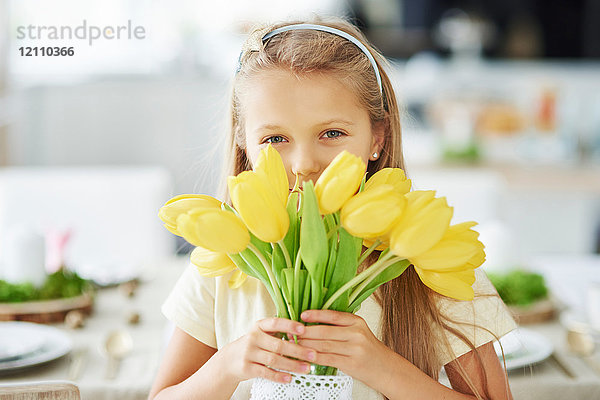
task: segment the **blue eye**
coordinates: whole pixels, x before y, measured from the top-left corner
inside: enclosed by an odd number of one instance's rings
[[[325,136],[328,138],[334,139],[339,138],[345,135],[343,132],[336,130],[330,130],[326,132],[325,131]]]
[[[284,138],[281,136],[272,136],[266,139],[265,139],[264,143],[268,143],[275,144],[280,143],[284,141]]]

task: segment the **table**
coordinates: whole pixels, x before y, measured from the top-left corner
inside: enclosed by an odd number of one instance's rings
[[[135,296],[127,299],[117,287],[101,289],[97,294],[94,312],[83,329],[71,330],[60,325],[55,325],[68,333],[73,340],[75,350],[88,348],[88,355],[85,367],[76,383],[79,387],[84,400],[145,399],[155,375],[169,332],[166,319],[160,313],[160,306],[187,264],[187,257],[170,260],[159,267],[150,268],[144,276]],[[558,356],[576,375],[575,379],[568,378],[551,359],[526,368],[509,371],[509,380],[515,400],[527,400],[600,399],[600,378],[579,358],[568,353],[565,338],[566,332],[557,320],[548,323],[526,326],[548,337],[554,345]],[[107,361],[100,349],[104,338],[108,332],[117,328],[127,328],[134,339],[134,350],[121,364],[116,380],[109,381],[104,378]],[[68,355],[58,360],[11,375],[0,376],[0,384],[23,382],[67,379],[72,356]],[[141,313],[141,322],[137,325],[127,325],[126,315],[131,309]],[[596,358],[600,363],[600,354]]]
[[[556,357],[575,375],[574,379],[567,376],[551,358],[530,367],[509,371],[509,380],[513,395],[515,400],[547,400],[556,399],[585,400],[600,399],[600,376],[595,373],[585,361],[569,352],[566,343],[566,330],[557,320],[548,323],[531,325],[526,327],[543,335],[551,341],[554,346]],[[600,363],[600,354],[595,353],[594,357],[596,361]]]
[[[82,398],[86,400],[117,399],[146,399],[157,369],[169,332],[167,328],[166,320],[160,311],[160,306],[186,265],[188,257],[171,259],[161,265],[147,268],[141,277],[141,282],[133,297],[127,297],[117,286],[97,290],[93,314],[87,319],[84,327],[80,329],[70,329],[62,324],[52,325],[67,333],[73,341],[73,353],[43,365],[37,366],[8,375],[0,375],[0,384],[18,383],[35,381],[68,380],[69,369],[74,355],[81,350],[87,350],[86,361],[79,377],[75,382],[79,386]],[[101,349],[104,339],[109,332],[120,327],[130,331],[134,343],[132,352],[121,362],[117,376],[113,381],[105,379],[107,360]],[[140,314],[140,322],[136,325],[127,324],[127,316],[132,310]]]

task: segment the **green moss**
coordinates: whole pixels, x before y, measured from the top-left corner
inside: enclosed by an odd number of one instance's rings
[[[43,285],[38,288],[34,287],[31,283],[13,284],[0,280],[0,302],[8,303],[29,301],[44,300],[73,297],[80,295],[85,291],[91,289],[91,283],[80,277],[77,273],[61,269],[58,271],[49,275]]]
[[[526,306],[538,300],[546,298],[548,294],[548,290],[543,276],[537,273],[530,272],[520,269],[516,269],[504,274],[488,273],[488,276],[498,292],[503,301],[508,305]]]

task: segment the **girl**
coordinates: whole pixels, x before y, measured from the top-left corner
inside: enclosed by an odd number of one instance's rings
[[[228,276],[208,278],[200,276],[190,265],[163,306],[163,313],[177,325],[150,394],[150,398],[248,399],[252,378],[261,377],[288,383],[292,375],[277,370],[307,373],[310,362],[336,367],[355,378],[353,397],[359,399],[512,399],[506,378],[491,342],[513,329],[515,324],[483,272],[479,272],[474,287],[478,295],[473,302],[455,301],[437,294],[422,284],[412,267],[396,279],[384,285],[366,301],[356,315],[341,312],[311,310],[302,314],[303,321],[323,324],[306,326],[299,322],[269,317],[277,314],[272,301],[259,280],[249,279],[238,289],[228,289]],[[401,146],[400,114],[392,86],[383,68],[384,58],[368,45],[361,33],[349,23],[335,19],[312,25],[284,24],[253,31],[244,46],[234,82],[231,105],[230,156],[228,175],[235,175],[252,167],[262,147],[272,144],[282,156],[290,182],[316,180],[324,169],[339,152],[346,150],[362,158],[368,165],[368,176],[385,167],[404,167]],[[298,335],[300,342],[283,341],[273,337],[278,331]],[[437,382],[441,367],[446,371],[453,390]]]

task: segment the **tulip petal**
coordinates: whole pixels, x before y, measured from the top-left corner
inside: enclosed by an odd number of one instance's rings
[[[164,226],[168,231],[178,236],[182,236],[180,232],[178,231],[176,226],[172,226],[168,224],[165,223]]]
[[[196,247],[192,252],[190,256],[190,260],[197,268],[198,272],[202,275],[211,277],[218,276],[228,273],[236,269],[237,267],[229,257],[227,254],[215,252],[202,247]]]
[[[403,170],[399,168],[383,168],[377,172],[370,178],[367,181],[364,188],[365,191],[383,184],[392,185],[394,189],[394,191],[400,194],[405,194],[409,192],[411,188],[411,180],[407,179]]]
[[[233,273],[228,281],[228,285],[230,289],[235,289],[241,286],[246,280],[247,276],[245,273],[238,269]]]
[[[479,242],[478,250],[477,250],[475,255],[468,261],[468,263],[472,268],[476,268],[480,266],[484,263],[486,258],[485,259],[484,245]]]
[[[174,197],[167,201],[163,207],[159,211],[159,217],[164,223],[169,225],[170,228],[175,228],[177,218],[182,214],[186,213],[191,210],[197,208],[221,208],[221,202],[213,197],[207,195],[187,194],[183,194]],[[171,229],[167,228],[173,233],[174,233]]]
[[[252,171],[245,171],[235,177],[229,177],[228,182],[229,190],[233,205],[240,215],[243,221],[248,228],[256,237],[265,242],[275,243],[281,240],[285,237],[289,227],[289,218],[286,207],[286,204],[281,202],[280,197],[270,188],[266,177],[262,174],[258,174]]]
[[[427,251],[417,256],[410,258],[410,262],[422,269],[440,271],[444,271],[459,267],[463,267],[477,252],[477,248],[475,244],[458,240],[446,240],[443,239]]]
[[[476,268],[480,266],[485,259],[485,254],[483,250],[483,245],[478,239],[479,233],[471,229],[476,223],[471,221],[450,226],[445,233],[441,240],[430,249],[425,252],[410,259],[412,263],[422,269],[440,272],[458,271],[467,268]]]
[[[194,245],[206,248],[213,251],[224,253],[237,253],[245,249],[250,241],[250,237],[247,229],[239,218],[234,214],[230,212],[217,209],[194,209],[185,214],[180,215],[177,220],[177,229],[187,241]]]
[[[261,151],[254,167],[254,171],[260,173],[264,174],[283,204],[286,204],[289,191],[289,183],[283,162],[277,150],[270,144]]]
[[[349,198],[356,193],[359,188],[366,170],[366,166],[362,159],[346,151],[344,151],[337,155],[320,176],[315,185],[315,191],[319,203],[319,207],[321,214],[329,214],[338,211]]]
[[[431,210],[428,215],[423,215],[420,221],[416,221],[412,224],[402,223],[402,218],[399,225],[392,230],[390,241],[390,247],[393,253],[403,258],[410,258],[418,255],[428,250],[441,240],[449,224],[452,217],[452,209],[447,207]]]
[[[453,209],[447,205],[445,198],[435,198],[435,191],[414,191],[405,195],[407,202],[401,217],[395,227],[391,230],[390,239],[390,249],[394,254],[403,258],[409,258],[414,257],[428,250],[441,240],[448,228],[452,217]]]
[[[474,292],[472,285],[475,281],[474,271],[470,269],[464,271],[456,272],[442,273],[424,270],[419,268],[415,268],[421,280],[424,284],[442,295],[460,300],[473,300],[474,296]]]
[[[340,213],[341,223],[348,232],[355,236],[365,238],[375,238],[384,235],[396,222],[401,215],[406,202],[405,197],[395,192],[393,186],[384,184],[359,193],[354,196],[347,201],[342,208]]]

